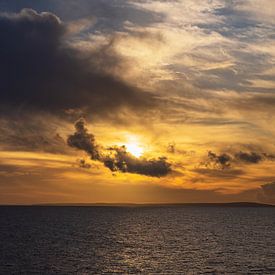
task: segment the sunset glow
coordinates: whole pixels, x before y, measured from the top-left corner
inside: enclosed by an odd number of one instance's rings
[[[143,148],[138,144],[134,143],[126,143],[125,145],[127,149],[127,151],[131,153],[133,155],[138,158],[142,156],[143,152]]]
[[[127,0],[69,1],[58,0],[54,1],[4,1],[0,6],[0,80],[1,84],[0,117],[0,203],[30,203],[34,201],[105,202],[211,202],[250,201],[275,203],[275,124],[275,89],[274,4],[271,0],[201,1],[194,0],[164,1],[155,0],[131,1]]]

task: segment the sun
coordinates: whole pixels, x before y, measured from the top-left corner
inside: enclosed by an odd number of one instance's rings
[[[134,156],[138,158],[142,155],[144,150],[143,149],[143,148],[136,143],[128,143],[126,144],[125,144],[127,151],[133,155]]]

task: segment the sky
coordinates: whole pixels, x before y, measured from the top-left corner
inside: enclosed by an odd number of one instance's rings
[[[0,0],[0,176],[0,204],[73,203],[163,203],[228,202],[249,201],[275,204],[275,40],[275,0],[154,0],[19,0]]]

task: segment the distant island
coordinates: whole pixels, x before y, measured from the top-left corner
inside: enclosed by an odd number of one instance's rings
[[[6,204],[0,205],[0,207],[11,206],[11,207],[15,206],[16,207],[20,206],[25,207],[37,207],[35,206],[41,207],[45,206],[62,207],[275,207],[275,205],[255,202],[240,202],[218,203],[107,203],[101,202],[103,203],[49,203],[27,204]]]
[[[188,207],[192,207],[196,206],[201,207],[275,207],[275,205],[261,203],[253,202],[232,202],[228,203],[45,203],[30,205],[33,206],[62,206],[83,207],[183,207],[181,206]]]

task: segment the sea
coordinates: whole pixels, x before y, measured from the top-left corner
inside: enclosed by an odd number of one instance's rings
[[[236,207],[174,206],[103,206],[89,206],[85,207],[69,206],[1,206],[0,211],[0,274],[275,274],[275,208],[269,207]]]

